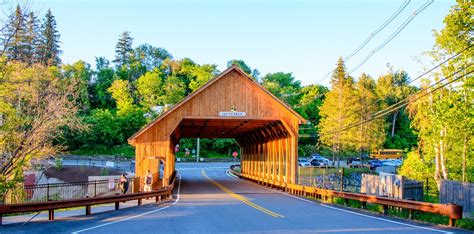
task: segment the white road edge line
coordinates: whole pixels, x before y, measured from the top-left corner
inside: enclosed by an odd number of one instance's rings
[[[378,220],[384,221],[401,225],[406,226],[437,232],[445,233],[448,234],[452,234],[452,232],[449,232],[441,230],[425,227],[404,223],[391,220],[372,216],[359,213],[334,207],[323,204],[320,204],[316,202],[302,198],[283,192],[267,188],[263,186],[258,186],[263,188],[269,191],[276,192],[302,201],[322,206],[328,208],[340,211],[357,215],[361,216]],[[228,176],[240,180],[240,178],[236,177],[237,176],[231,174],[229,169],[225,172]],[[255,184],[245,180],[242,181],[252,184],[256,185]]]
[[[105,226],[106,226],[120,222],[136,218],[149,214],[166,209],[178,203],[180,199],[180,192],[181,176],[182,175],[178,174],[179,178],[177,194],[177,198],[176,199],[172,204],[172,205],[167,206],[157,209],[150,211],[137,215],[114,221],[99,225],[84,229],[72,232],[72,234],[75,234],[87,231]]]

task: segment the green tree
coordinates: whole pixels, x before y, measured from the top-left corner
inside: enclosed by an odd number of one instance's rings
[[[5,28],[6,34],[4,39],[3,37],[3,45],[6,57],[10,60],[14,60],[18,61],[25,62],[28,55],[27,27],[26,22],[27,22],[25,14],[19,5],[17,5],[16,10],[10,15],[7,23]]]
[[[364,73],[358,80],[355,85],[355,96],[357,101],[355,114],[360,122],[363,122],[369,120],[375,112],[379,111],[378,99],[375,90],[376,85],[374,80],[369,76]],[[381,149],[385,139],[385,123],[384,119],[376,119],[356,127],[357,136],[354,140],[357,144],[357,148],[361,153],[370,151],[372,149]]]
[[[130,35],[130,32],[124,31],[120,36],[115,48],[115,59],[112,61],[116,64],[117,68],[120,68],[125,67],[129,68],[130,63],[132,60],[134,51],[132,47],[133,43],[133,39]]]
[[[112,82],[116,79],[115,72],[110,66],[110,64],[108,60],[102,57],[98,57],[96,60],[96,67],[91,84],[91,104],[92,108],[113,109],[114,101],[111,95],[107,90],[112,84]]]
[[[41,42],[39,46],[39,54],[41,58],[42,63],[46,65],[52,65],[56,66],[61,64],[61,60],[59,56],[62,52],[59,45],[60,41],[60,35],[56,28],[57,27],[55,18],[49,8],[42,23],[41,34]]]
[[[163,102],[166,104],[171,104],[173,105],[177,103],[182,100],[185,96],[186,92],[186,88],[185,83],[176,77],[174,76],[168,76],[164,84],[164,91],[165,93],[163,98]]]
[[[441,83],[432,88],[432,81],[424,79],[422,86],[429,94],[409,104],[409,109],[413,126],[419,133],[419,150],[420,160],[427,162],[433,162],[428,164],[428,170],[439,187],[441,179],[446,179],[466,181],[474,181],[474,173],[469,173],[474,170],[473,160],[474,154],[471,148],[474,142],[472,138],[474,126],[473,84],[474,84],[471,65],[474,54],[472,47],[473,22],[472,11],[472,3],[458,0],[444,20],[445,27],[439,32],[435,32],[436,40],[434,50],[430,52],[434,60],[439,62],[462,51],[460,55],[443,65],[441,71],[434,74],[433,79],[437,81],[457,71],[462,71],[451,79],[462,76],[465,77],[448,86],[440,87]],[[409,175],[407,171],[403,172]]]
[[[404,99],[415,92],[415,88],[409,85],[409,77],[407,73],[403,71],[394,72],[392,71],[379,77],[377,81],[375,90],[378,97],[382,100],[380,104],[380,108],[386,108]],[[408,117],[405,108],[400,108],[387,116],[387,120],[389,128],[387,135],[385,144],[386,148],[409,149],[416,145],[416,137],[409,125]]]
[[[157,68],[152,71],[147,73],[139,78],[137,83],[137,87],[140,98],[140,104],[144,107],[149,111],[151,107],[163,104],[163,82],[162,73]]]
[[[243,71],[258,81],[259,79],[260,73],[257,69],[253,69],[249,66],[242,60],[241,60],[234,59],[227,62],[227,67],[232,67],[230,66],[235,65],[242,69]]]
[[[356,128],[350,128],[340,132],[342,128],[358,121],[359,120],[354,110],[357,108],[357,100],[354,98],[355,94],[353,79],[347,74],[343,59],[339,58],[331,80],[331,90],[327,93],[320,110],[321,120],[319,124],[319,130],[320,140],[324,145],[332,147],[334,153],[337,153],[338,158],[341,151],[354,149],[355,145],[353,140],[357,134]],[[335,154],[333,154],[333,159],[335,158]]]
[[[217,67],[217,65],[213,65],[205,64],[203,65],[196,65],[190,68],[188,72],[191,77],[192,77],[189,86],[192,92],[196,91],[198,89],[206,83],[211,79],[216,76],[218,72]]]
[[[62,67],[63,71],[63,75],[66,79],[75,82],[76,91],[78,95],[78,99],[76,101],[81,113],[85,113],[89,111],[91,107],[90,103],[89,94],[89,85],[91,82],[92,75],[92,71],[89,64],[83,61],[78,61],[73,64],[69,65],[65,65]]]
[[[26,53],[28,58],[26,62],[30,64],[37,63],[41,61],[41,58],[39,54],[39,47],[41,42],[39,21],[32,11],[28,15],[27,23],[26,38],[26,46],[27,44]]]
[[[290,73],[276,72],[278,73],[270,73],[264,76],[262,80],[263,86],[266,88],[277,97],[282,100],[287,104],[292,107],[297,105],[301,96],[301,85],[300,81],[296,81],[292,74]]]
[[[108,89],[116,103],[117,110],[117,114],[120,115],[124,115],[129,112],[133,111],[135,107],[133,103],[133,100],[129,90],[129,82],[125,80],[115,80],[112,84]]]

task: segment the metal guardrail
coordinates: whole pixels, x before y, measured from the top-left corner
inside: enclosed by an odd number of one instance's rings
[[[456,226],[456,220],[462,219],[462,206],[451,204],[444,204],[432,203],[399,199],[375,196],[357,193],[346,192],[324,189],[275,181],[268,179],[259,178],[255,176],[242,174],[236,171],[236,167],[241,167],[238,165],[232,165],[230,168],[230,172],[240,178],[256,182],[256,183],[271,187],[280,189],[294,195],[306,197],[311,197],[325,201],[328,201],[335,197],[344,199],[346,204],[351,200],[361,201],[363,208],[366,207],[366,203],[382,205],[383,207],[383,214],[387,214],[389,207],[397,207],[407,209],[409,212],[409,218],[411,218],[412,211],[419,211],[447,216],[449,219],[449,226]]]
[[[95,205],[111,203],[115,203],[115,210],[118,210],[120,202],[134,200],[138,200],[138,205],[142,205],[142,199],[154,197],[156,198],[156,202],[160,202],[162,199],[169,198],[173,190],[176,179],[176,175],[175,171],[170,179],[170,185],[154,191],[148,192],[137,192],[128,194],[86,198],[76,199],[71,199],[56,201],[35,202],[29,203],[0,205],[0,226],[2,223],[2,218],[3,214],[45,211],[47,210],[49,214],[49,220],[54,220],[54,211],[57,209],[69,208],[85,206],[85,215],[91,215],[91,206]]]

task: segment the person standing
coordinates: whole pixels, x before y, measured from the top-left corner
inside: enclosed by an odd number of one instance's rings
[[[124,194],[127,192],[128,188],[128,181],[125,175],[126,174],[122,174],[119,180],[119,187],[123,195]]]
[[[144,192],[151,192],[151,187],[153,178],[151,173],[150,170],[147,170],[147,175],[145,176],[144,187]]]

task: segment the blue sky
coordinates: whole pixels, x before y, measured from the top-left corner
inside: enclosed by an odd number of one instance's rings
[[[94,65],[95,57],[103,56],[111,60],[114,54],[114,48],[119,35],[124,31],[130,31],[134,41],[134,46],[145,43],[165,48],[178,59],[188,57],[199,63],[210,63],[217,64],[220,70],[225,70],[228,59],[242,59],[250,66],[259,70],[262,75],[271,72],[290,72],[305,85],[319,83],[327,85],[329,79],[321,81],[325,74],[333,69],[339,56],[345,57],[356,48],[377,28],[399,8],[405,0],[382,0],[270,1],[251,1],[247,0],[233,1],[204,0],[200,1],[128,1],[114,0],[106,1],[90,0],[74,1],[51,0],[31,2],[32,8],[37,9],[43,14],[49,7],[55,16],[61,36],[63,55],[63,62],[70,63],[81,59]],[[455,0],[436,0],[428,8],[414,18],[408,26],[392,41],[377,53],[362,67],[351,74],[357,78],[363,71],[375,77],[388,71],[387,64],[408,71],[411,76],[415,76],[430,66],[430,60],[421,54],[434,46],[433,29],[440,30],[443,26],[442,22]],[[392,33],[419,7],[427,0],[412,0],[405,10],[389,25],[372,39],[370,43],[346,64],[349,70],[355,66],[372,50]]]

